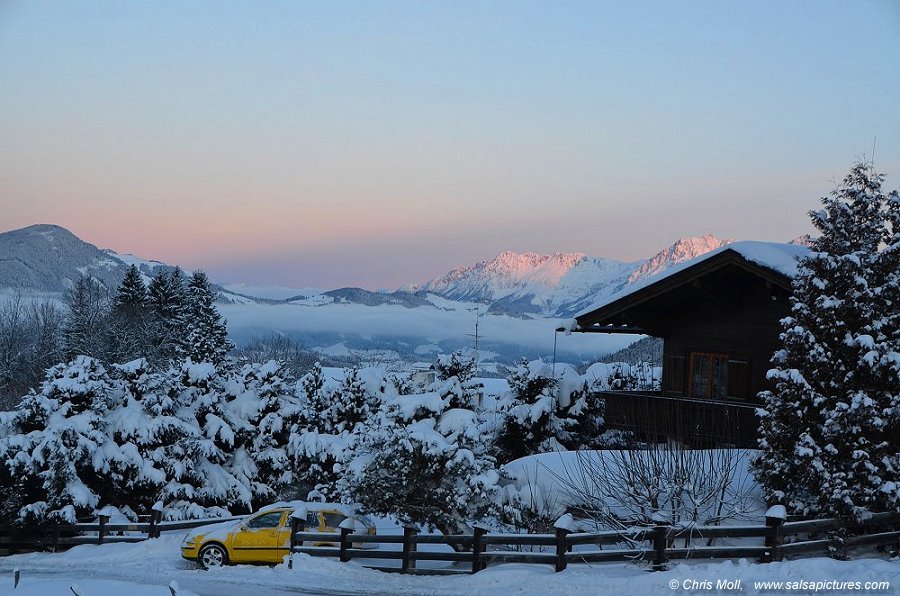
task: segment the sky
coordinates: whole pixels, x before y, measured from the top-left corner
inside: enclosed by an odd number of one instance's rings
[[[487,259],[504,250],[544,252],[568,251],[629,261],[650,256],[680,237],[712,233],[722,238],[785,241],[812,230],[807,214],[859,158],[872,158],[892,189],[900,186],[900,1],[531,2],[527,1],[363,2],[145,2],[0,0],[0,232],[42,222],[60,224],[95,245],[207,271],[215,281],[310,287],[391,288],[436,277],[454,266]]]

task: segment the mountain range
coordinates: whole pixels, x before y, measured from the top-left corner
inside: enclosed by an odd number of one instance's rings
[[[307,347],[325,355],[358,363],[370,360],[428,361],[436,354],[478,345],[483,371],[525,358],[551,357],[554,349],[554,330],[562,320],[633,283],[730,242],[708,235],[678,240],[646,260],[623,262],[576,253],[541,254],[504,252],[491,259],[456,268],[432,280],[391,291],[371,291],[359,288],[341,288],[329,290],[252,287],[233,284],[217,287],[222,314],[227,318],[229,333],[238,344],[273,333],[299,338]],[[112,293],[130,265],[135,264],[148,281],[159,270],[173,265],[98,248],[61,227],[41,224],[0,234],[0,296],[14,294],[60,298],[80,275],[91,275]],[[568,337],[559,341],[559,356],[571,362],[589,361],[628,346],[635,338],[594,335],[590,337]]]
[[[731,241],[706,236],[680,239],[650,258],[634,262],[623,262],[576,253],[535,254],[504,251],[492,259],[457,267],[437,278],[394,291],[373,292],[359,288],[343,288],[327,291],[309,291],[274,300],[265,291],[239,290],[240,286],[217,286],[220,301],[227,303],[259,302],[264,303],[350,303],[371,306],[390,304],[411,308],[436,306],[426,298],[432,294],[451,301],[484,304],[486,313],[522,317],[567,317],[632,283],[715,249]],[[148,281],[159,268],[170,269],[171,265],[99,248],[82,240],[61,226],[39,224],[0,234],[0,289],[30,293],[63,294],[80,275],[90,275],[109,290],[115,289],[130,265],[135,264]]]
[[[526,253],[502,252],[493,259],[455,268],[446,274],[411,289],[430,292],[449,299],[490,303],[488,312],[549,317],[568,317],[603,298],[619,291],[627,285],[664,271],[670,267],[699,256],[730,242],[708,234],[701,237],[682,238],[650,258],[634,262],[622,262],[603,258],[591,257],[581,253],[556,253],[545,255]]]

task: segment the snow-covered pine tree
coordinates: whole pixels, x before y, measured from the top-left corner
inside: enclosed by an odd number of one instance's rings
[[[114,297],[110,315],[109,336],[108,340],[110,360],[114,362],[128,362],[143,356],[149,346],[149,315],[147,290],[140,273],[135,265],[130,265]]]
[[[4,506],[14,510],[5,510],[3,515],[29,524],[51,519],[74,523],[77,517],[93,513],[101,500],[101,494],[113,483],[121,479],[119,472],[123,466],[123,455],[107,434],[108,399],[114,390],[106,371],[97,360],[79,355],[72,362],[51,368],[39,393],[32,392],[23,399],[18,409],[4,420],[3,436],[0,440],[0,459],[16,481],[16,488],[22,492],[14,499],[8,498]]]
[[[215,306],[216,294],[210,285],[206,274],[201,271],[195,271],[191,277],[187,289],[187,301],[186,354],[195,362],[211,362],[218,365],[224,360],[230,350],[234,347],[227,336],[226,324]]]
[[[106,356],[105,333],[109,309],[106,293],[100,284],[93,277],[81,276],[66,294],[67,315],[63,331],[64,352],[67,358],[84,355],[102,359]]]
[[[172,506],[172,516],[197,517],[222,514],[228,508],[234,510],[250,510],[254,494],[252,481],[257,475],[256,465],[245,448],[235,446],[237,433],[248,429],[248,424],[230,407],[227,394],[221,386],[224,373],[209,362],[194,363],[188,358],[181,364],[178,380],[178,393],[179,415],[198,427],[197,435],[185,437],[180,449],[184,455],[182,483],[184,487],[184,499]]]
[[[539,360],[530,362],[524,359],[519,365],[511,370],[508,379],[510,390],[503,412],[503,420],[496,436],[494,448],[498,461],[505,463],[532,454],[564,449],[562,444],[569,441],[572,422],[566,411],[570,403],[561,403],[558,379],[554,378],[551,368]]]
[[[573,390],[571,394],[571,405],[568,410],[568,415],[573,421],[570,428],[570,437],[565,444],[570,449],[599,449],[607,445],[603,435],[605,430],[604,417],[604,402],[594,394],[587,381],[583,381],[580,387]]]
[[[185,353],[185,344],[186,340],[184,331],[188,317],[187,297],[183,273],[179,267],[171,270],[158,269],[148,288],[148,302],[151,313],[151,345],[153,353],[146,355],[153,364],[160,364],[180,360]]]
[[[146,359],[141,358],[112,368],[116,388],[113,403],[107,415],[107,432],[129,464],[117,482],[101,495],[101,504],[124,508],[137,512],[146,512],[158,501],[166,502],[166,487],[178,473],[175,464],[173,446],[183,437],[191,434],[194,428],[175,415],[174,404],[170,396],[171,384],[168,375],[151,371]]]
[[[335,402],[343,399],[341,393],[327,384],[320,364],[317,361],[313,367],[297,384],[300,404],[298,415],[294,417],[288,442],[288,454],[295,472],[295,479],[302,496],[305,497],[313,491],[324,488],[327,492],[336,480],[333,468],[344,445],[344,441],[334,417],[335,409]]]
[[[334,434],[352,433],[358,424],[363,424],[371,417],[372,413],[378,407],[378,398],[368,390],[362,378],[360,369],[354,367],[346,371],[345,377],[338,388],[332,394],[332,401],[329,415],[333,428]]]
[[[297,409],[297,401],[289,389],[288,374],[283,363],[271,360],[263,364],[250,363],[241,367],[225,385],[229,407],[235,416],[248,423],[236,432],[235,451],[243,449],[255,463],[256,473],[254,477],[245,479],[252,487],[255,507],[270,501],[282,488],[294,480],[293,472],[287,454],[287,446],[290,435],[289,421],[284,420],[286,415]]]
[[[480,405],[480,401],[482,386],[474,380],[476,365],[474,358],[466,357],[460,352],[455,352],[451,354],[439,356],[435,365],[436,378],[434,383],[427,390],[439,393],[443,399],[448,400],[447,407],[452,408],[459,408],[476,410]]]
[[[776,390],[761,394],[766,404],[761,419],[761,454],[753,465],[770,501],[782,503],[798,514],[838,514],[859,520],[874,511],[900,511],[900,407],[900,333],[898,329],[898,221],[895,214],[897,193],[886,196],[881,188],[883,178],[867,164],[857,163],[831,196],[821,199],[825,209],[809,214],[820,233],[809,256],[801,260],[793,286],[791,315],[783,320],[782,347],[772,358],[776,367],[768,375],[776,382]]]
[[[472,521],[505,512],[498,483],[502,477],[494,459],[487,454],[477,414],[470,409],[448,407],[453,398],[431,392],[426,394],[385,397],[380,409],[365,428],[358,427],[338,467],[337,491],[343,501],[360,503],[366,511],[383,515],[394,515],[402,522],[435,527],[448,534],[464,532]]]

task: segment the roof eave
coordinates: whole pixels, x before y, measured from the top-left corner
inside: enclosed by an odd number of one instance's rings
[[[780,272],[749,260],[733,249],[727,249],[713,257],[705,259],[674,274],[641,288],[614,301],[576,318],[577,326],[571,331],[576,332],[608,327],[608,323],[604,325],[605,321],[671,290],[693,282],[703,276],[729,265],[736,265],[785,290],[791,290],[791,278]]]

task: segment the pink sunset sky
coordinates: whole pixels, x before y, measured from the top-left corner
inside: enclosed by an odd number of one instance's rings
[[[900,10],[894,2],[619,3],[345,2],[30,3],[13,1],[0,6],[0,231],[52,222],[101,247],[208,271],[215,281],[293,286],[392,288],[438,276],[453,266],[489,258],[502,250],[546,252],[569,251],[624,260],[647,257],[680,237],[712,233],[724,238],[785,241],[811,231],[806,214],[858,158],[873,155],[890,188],[900,187]]]

